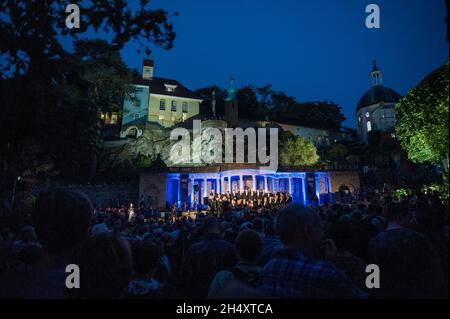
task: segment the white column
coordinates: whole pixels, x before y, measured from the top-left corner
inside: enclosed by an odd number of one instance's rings
[[[255,190],[256,190],[256,176],[254,175],[252,175],[252,189]]]
[[[272,193],[275,192],[275,180],[272,176],[271,178],[272,189]]]
[[[267,176],[264,176],[264,191],[267,192],[268,191],[268,187]]]
[[[195,182],[194,178],[190,178],[191,182],[191,195],[190,193],[191,201],[191,206],[195,205],[194,204],[194,180]]]
[[[293,177],[289,176],[289,193],[292,194],[292,178]]]
[[[229,175],[228,180],[228,190],[231,194],[232,190],[231,175],[230,177]]]
[[[220,194],[221,192],[221,187],[220,178],[218,177],[216,177],[216,193]]]
[[[276,191],[279,192],[280,191],[280,187],[279,178],[277,178],[276,181]]]
[[[240,181],[239,185],[239,189],[242,190],[243,190],[243,175],[239,175],[239,181]]]
[[[304,205],[306,205],[307,201],[306,186],[306,174],[304,174],[302,178],[302,189]]]
[[[207,178],[204,177],[203,180],[203,196],[202,201],[203,199],[203,198],[208,196],[207,193]]]

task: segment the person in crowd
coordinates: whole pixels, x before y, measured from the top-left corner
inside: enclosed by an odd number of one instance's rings
[[[37,236],[43,250],[41,259],[37,264],[30,267],[20,267],[11,272],[7,272],[0,279],[0,298],[22,298],[27,299],[40,298],[64,298],[66,290],[65,280],[67,275],[64,270],[69,263],[69,259],[75,248],[88,237],[93,210],[90,200],[83,194],[78,192],[65,190],[55,190],[41,194],[37,200],[33,218]]]
[[[210,284],[214,276],[217,272],[233,265],[235,261],[234,250],[233,245],[221,238],[219,231],[219,224],[217,218],[213,216],[209,216],[204,219],[203,224],[204,235],[201,241],[191,246],[188,250],[183,272],[184,283],[184,287],[187,296],[194,298],[206,298]]]
[[[213,280],[209,290],[208,297],[213,298],[217,295],[218,291],[231,282],[236,280],[253,287],[256,287],[260,277],[261,268],[257,266],[257,260],[261,251],[261,237],[255,230],[245,230],[239,233],[236,239],[235,248],[238,263],[230,270],[224,270],[217,273]]]
[[[139,241],[134,244],[132,250],[134,273],[133,278],[128,285],[128,297],[133,298],[167,298],[166,285],[162,284],[155,279],[154,276],[162,260],[163,253],[159,246],[150,240]]]
[[[261,266],[264,266],[268,261],[272,259],[277,251],[283,247],[282,243],[275,231],[274,224],[272,220],[265,223],[265,235],[261,243],[261,253],[257,263]]]
[[[72,262],[80,268],[80,286],[76,289],[71,289],[67,291],[68,297],[86,299],[100,299],[125,298],[129,282],[131,278],[132,270],[132,260],[129,242],[125,239],[108,233],[101,233],[91,237],[80,246],[75,253]]]
[[[342,271],[337,269],[332,263],[326,260],[332,259],[336,254],[336,248],[331,240],[324,241],[324,235],[319,217],[312,209],[301,205],[293,204],[279,211],[276,217],[275,228],[284,246],[275,256],[272,260],[267,263],[262,271],[259,286],[262,291],[273,298],[302,299],[365,298],[368,296],[356,286]]]
[[[437,298],[445,296],[445,282],[441,279],[445,278],[441,262],[438,254],[428,239],[422,234],[410,229],[410,216],[408,202],[402,202],[400,203],[390,203],[388,210],[388,219],[389,223],[387,229],[376,236],[372,239],[369,245],[369,252],[370,262],[376,264],[382,270],[383,282],[380,289],[376,289],[373,293],[375,297],[390,298]]]
[[[342,269],[348,277],[352,279],[355,284],[360,288],[364,290],[365,288],[365,282],[367,275],[365,271],[367,264],[358,255],[368,248],[362,240],[362,229],[351,222],[343,222],[341,221],[332,226],[330,230],[330,237],[336,243],[337,253],[333,260],[334,265],[340,269]]]

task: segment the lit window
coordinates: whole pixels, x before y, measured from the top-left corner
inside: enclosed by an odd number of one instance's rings
[[[172,100],[171,105],[171,110],[172,112],[176,112],[177,110],[177,102],[176,100]]]
[[[187,102],[183,102],[182,107],[182,112],[184,113],[188,113],[188,104]]]
[[[159,117],[160,122],[161,121],[165,119],[164,113],[160,113],[158,119]]]
[[[174,113],[172,113],[171,120],[173,122],[177,121],[176,120],[176,114]]]
[[[178,86],[176,85],[164,84],[167,92],[175,92],[176,87]]]
[[[184,113],[182,115],[182,120],[185,121],[187,120],[187,115],[188,114]]]
[[[118,114],[116,113],[112,113],[111,116],[111,124],[116,124],[118,121]]]
[[[166,103],[165,99],[161,99],[160,102],[160,110],[163,111],[165,110],[165,101]]]
[[[372,130],[372,126],[370,121],[367,121],[367,132],[373,131]]]
[[[369,118],[370,117],[370,113],[368,111],[366,114],[366,118]]]

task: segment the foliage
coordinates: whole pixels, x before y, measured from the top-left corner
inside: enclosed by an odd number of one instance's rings
[[[215,92],[216,104],[216,117],[223,117],[224,115],[225,99],[227,95],[226,91],[215,85],[207,87],[200,88],[195,91],[196,95],[197,93],[203,101],[200,105],[200,115],[203,117],[212,117],[212,100],[213,92]]]
[[[338,161],[343,159],[347,156],[349,152],[347,147],[341,144],[337,143],[338,144],[334,144],[327,152],[326,155],[327,159],[331,160],[332,161]]]
[[[16,176],[29,172],[30,178],[46,179],[57,175],[61,179],[86,178],[96,171],[96,154],[100,141],[100,133],[98,111],[103,110],[110,111],[119,109],[124,94],[129,90],[130,72],[121,59],[118,50],[131,40],[145,41],[146,45],[156,44],[169,49],[175,36],[166,11],[148,9],[149,1],[142,0],[136,10],[129,9],[125,0],[111,1],[90,0],[79,3],[82,14],[81,29],[68,30],[64,24],[66,2],[53,0],[46,1],[0,0],[0,33],[2,37],[0,44],[0,96],[2,96],[0,124],[4,132],[0,139],[1,166],[0,179],[0,189],[7,189]],[[98,41],[81,41],[93,30],[88,30],[88,26],[105,33],[110,42]],[[74,50],[70,51],[62,44],[74,38]]]
[[[437,192],[441,201],[448,204],[449,200],[449,185],[448,181],[440,184],[436,184],[426,185],[422,187],[422,191],[426,194],[431,191],[432,192]]]
[[[30,65],[43,61],[57,61],[70,54],[63,46],[64,40],[77,40],[92,31],[101,31],[108,35],[114,48],[118,50],[131,40],[139,41],[143,46],[146,52],[150,53],[149,44],[155,44],[170,49],[173,45],[175,34],[172,28],[172,24],[168,22],[168,12],[161,9],[150,9],[150,0],[140,0],[139,5],[136,9],[132,9],[125,0],[108,1],[98,0],[90,0],[78,2],[82,16],[79,29],[68,29],[65,24],[67,2],[57,0],[39,1],[17,0],[0,0],[0,33],[2,37],[0,44],[0,52],[7,63],[0,70],[12,73],[16,76],[24,74]]]
[[[283,166],[311,166],[317,164],[319,160],[319,156],[317,154],[317,150],[311,140],[303,137],[295,136],[289,132],[284,132],[280,134],[279,162]]]
[[[448,177],[448,157],[449,135],[449,124],[448,120],[449,110],[449,77],[448,79],[449,65],[447,61],[447,63],[429,75],[403,98],[396,106],[396,128],[397,136],[401,146],[407,153],[409,159],[416,163],[439,163],[443,172],[444,177]]]

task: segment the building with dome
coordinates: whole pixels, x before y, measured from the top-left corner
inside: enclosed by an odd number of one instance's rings
[[[394,90],[383,85],[382,73],[377,66],[376,61],[373,61],[373,68],[370,74],[372,85],[371,89],[364,94],[359,101],[356,109],[357,131],[359,137],[362,142],[366,144],[368,143],[368,133],[372,131],[390,132],[394,135],[395,117],[395,104],[400,100],[401,96]]]

